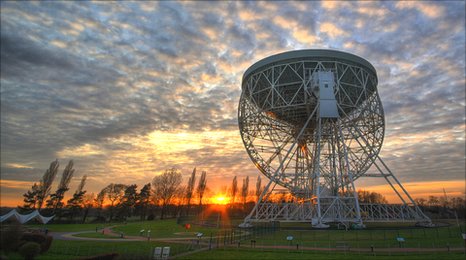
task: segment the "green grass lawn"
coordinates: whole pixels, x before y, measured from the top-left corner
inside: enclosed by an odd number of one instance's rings
[[[398,247],[397,237],[402,237],[406,240],[402,246],[415,248],[422,247],[427,248],[438,247],[462,247],[464,244],[459,228],[454,226],[449,227],[429,228],[420,228],[376,230],[371,229],[361,230],[351,230],[347,231],[343,230],[282,230],[274,232],[266,236],[257,235],[257,238],[250,238],[256,240],[257,245],[287,245],[290,243],[285,239],[289,236],[293,237],[292,244],[309,247],[335,247],[336,243],[343,242],[347,243],[350,247],[355,248],[361,247],[366,248],[373,246],[377,248]]]
[[[175,219],[169,219],[167,220],[141,221],[142,222],[129,222],[126,224],[116,226],[113,230],[117,232],[122,232],[126,235],[138,236],[141,230],[151,230],[151,238],[170,238],[191,237],[195,238],[195,233],[201,232],[206,236],[210,236],[211,233],[215,233],[219,231],[219,228],[209,227],[204,227],[196,225],[191,225],[191,227],[186,234],[185,228],[181,225],[177,224]]]
[[[46,228],[51,232],[68,232],[89,231],[95,231],[96,227],[99,229],[110,226],[119,225],[122,223],[100,223],[98,224],[47,224],[45,225],[41,224],[25,225],[26,228],[33,229],[41,229]]]
[[[178,259],[200,259],[204,260],[211,259],[219,259],[223,260],[230,259],[242,259],[246,260],[251,259],[255,260],[260,259],[320,259],[398,259],[423,260],[434,259],[432,260],[445,259],[453,260],[456,259],[464,259],[464,253],[449,253],[411,254],[407,255],[403,253],[394,255],[384,255],[378,254],[376,255],[352,253],[332,252],[300,251],[278,250],[244,249],[234,249],[230,248],[224,249],[220,248],[215,250],[199,252],[177,258]]]
[[[155,247],[160,247],[169,246],[171,249],[171,255],[178,254],[190,250],[189,245],[169,243],[154,241],[142,241],[114,242],[108,241],[104,242],[96,241],[74,241],[54,240],[51,249],[46,254],[39,257],[36,259],[76,259],[82,257],[115,252],[121,255],[123,259],[144,259],[149,257]]]
[[[104,235],[100,232],[95,232],[96,227],[114,226],[114,232],[122,232],[127,236],[131,235],[138,236],[141,229],[151,230],[151,241],[130,241],[126,242],[98,241],[72,241],[54,240],[48,253],[36,259],[75,259],[86,256],[115,252],[120,254],[125,259],[143,259],[150,256],[153,249],[158,246],[171,246],[171,256],[198,248],[195,233],[200,232],[205,233],[201,243],[205,248],[211,239],[214,246],[235,245],[241,240],[241,248],[220,248],[215,250],[196,253],[180,259],[311,259],[351,259],[358,258],[365,259],[374,257],[366,253],[361,255],[353,253],[312,251],[302,250],[302,247],[336,248],[337,243],[345,242],[353,250],[359,248],[367,250],[373,245],[376,249],[385,248],[395,248],[399,246],[396,237],[403,237],[406,241],[403,246],[408,248],[435,248],[445,253],[424,253],[416,251],[408,254],[402,253],[396,257],[392,256],[382,256],[377,251],[377,258],[392,259],[464,259],[464,254],[453,253],[447,254],[447,245],[451,248],[463,248],[464,244],[459,228],[455,225],[447,227],[429,228],[419,228],[404,226],[398,229],[394,228],[393,224],[373,224],[362,230],[342,230],[330,229],[326,230],[310,229],[308,224],[301,224],[301,230],[290,230],[291,225],[282,223],[282,229],[276,231],[255,229],[247,230],[235,229],[234,232],[211,227],[203,227],[196,225],[191,225],[191,229],[186,234],[184,226],[176,224],[175,218],[166,220],[142,221],[123,223],[93,224],[58,224],[46,225],[50,232],[67,232],[90,231],[77,236],[95,238],[119,238],[114,236]],[[261,246],[290,245],[290,241],[285,240],[287,236],[293,236],[292,246],[299,244],[300,250],[260,248]],[[155,241],[159,238],[193,238],[184,244],[178,243]],[[256,249],[249,249],[251,239],[256,241]],[[22,259],[17,255],[11,255],[9,259]],[[39,228],[43,225],[28,225],[28,227]]]

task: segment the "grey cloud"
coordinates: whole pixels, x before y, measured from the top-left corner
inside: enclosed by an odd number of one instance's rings
[[[464,3],[437,3],[445,8],[446,16],[432,21],[414,9],[396,10],[392,3],[373,3],[375,7],[388,9],[388,15],[381,17],[370,17],[359,14],[351,8],[340,8],[331,13],[324,13],[315,2],[299,2],[308,6],[304,10],[298,11],[293,4],[279,2],[267,3],[278,7],[276,13],[272,13],[259,2],[154,2],[155,11],[143,11],[138,2],[124,2],[113,5],[102,3],[47,2],[38,4],[1,2],[2,10],[11,9],[20,12],[18,17],[2,11],[1,54],[1,162],[34,163],[42,165],[55,157],[57,152],[65,148],[91,143],[110,151],[122,151],[133,148],[129,143],[112,144],[109,140],[121,137],[143,136],[151,131],[186,128],[200,131],[206,129],[237,130],[236,108],[240,93],[240,72],[223,70],[215,64],[220,62],[237,66],[254,62],[261,50],[276,49],[291,49],[297,46],[288,28],[277,26],[271,19],[277,16],[293,19],[316,36],[322,21],[331,22],[350,33],[337,39],[319,38],[328,47],[341,49],[344,42],[350,41],[358,47],[347,50],[367,58],[379,70],[379,90],[385,110],[388,136],[450,129],[464,124],[464,36]],[[427,171],[429,159],[440,158],[446,173],[456,177],[464,171],[456,156],[451,160],[442,154],[464,154],[463,141],[459,140],[444,146],[439,156],[435,145],[406,147],[417,157],[399,164],[408,167],[412,163],[416,169]],[[220,165],[226,159],[210,148],[191,156],[194,161],[238,171],[246,167],[251,174],[255,172],[244,151],[232,151],[227,165]],[[84,169],[104,176],[105,168],[102,163],[111,159],[106,155],[94,155],[84,159],[76,159]],[[203,73],[223,78],[217,85],[205,89],[200,77]],[[267,18],[241,22],[238,12],[244,8]],[[398,62],[412,62],[420,75],[411,77],[408,71],[395,70]],[[15,172],[11,169],[2,168],[2,176],[39,176],[42,172]],[[70,25],[76,22],[83,22],[84,30],[77,35],[69,36]],[[395,31],[389,33],[380,31],[391,24],[400,24]],[[205,27],[213,30],[218,37],[210,40],[204,32]],[[60,40],[68,45],[63,49],[51,45],[52,40]],[[383,155],[394,165],[399,159],[388,152]],[[162,162],[164,158],[156,158],[160,164],[152,170],[171,166]],[[259,31],[270,35],[264,40],[255,37]],[[361,19],[365,25],[360,29],[355,26],[356,19]],[[400,167],[405,180],[412,180],[407,171]],[[445,60],[451,67],[441,67],[436,61]],[[438,48],[441,43],[447,43],[448,49]],[[31,21],[29,16],[38,16],[39,20]],[[442,25],[450,25],[451,30],[444,30]],[[234,52],[242,53],[240,57],[233,57]],[[354,8],[360,4],[349,2]],[[146,72],[155,72],[151,77]]]

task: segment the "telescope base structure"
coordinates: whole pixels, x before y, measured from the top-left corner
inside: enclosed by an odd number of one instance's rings
[[[265,202],[260,204],[252,213],[251,217],[245,220],[245,222],[240,226],[245,227],[251,226],[253,222],[269,222],[273,221],[288,222],[302,222],[311,223],[313,227],[320,228],[330,227],[326,223],[338,222],[341,223],[354,223],[359,224],[359,220],[355,215],[354,208],[352,208],[352,203],[345,204],[343,200],[339,200],[339,202],[332,205],[326,204],[321,202],[321,209],[323,213],[320,223],[316,210],[316,205],[310,202],[299,203],[295,202],[285,202],[279,203]],[[425,217],[422,212],[419,212],[419,208],[415,206],[409,206],[401,204],[384,204],[360,203],[361,216],[362,222],[415,222],[422,226],[432,227],[430,219]]]
[[[385,129],[384,115],[381,101],[377,91],[377,78],[376,71],[370,63],[354,55],[336,51],[307,50],[284,53],[270,57],[256,63],[248,69],[243,77],[242,90],[238,111],[238,119],[240,131],[246,150],[257,169],[270,180],[260,195],[256,204],[251,212],[240,226],[246,227],[255,221],[276,221],[309,222],[316,228],[327,228],[329,223],[354,223],[359,227],[363,227],[365,222],[421,222],[431,226],[431,221],[419,208],[406,190],[379,156]],[[393,190],[399,198],[401,205],[380,204],[361,204],[354,181],[366,177],[377,177],[384,180]],[[272,203],[272,194],[276,185],[285,189],[292,195],[293,203],[289,197],[288,202]],[[371,168],[376,173],[367,173]]]

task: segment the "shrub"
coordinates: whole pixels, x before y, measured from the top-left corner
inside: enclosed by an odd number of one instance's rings
[[[53,240],[53,237],[38,233],[24,233],[21,239],[23,243],[28,242],[34,242],[40,245],[41,250],[40,253],[44,253],[47,252],[50,247]]]
[[[20,239],[22,235],[22,229],[20,224],[16,222],[1,231],[1,249],[7,254],[12,251],[16,251],[19,247]]]
[[[50,249],[53,239],[53,237],[51,236],[46,236],[46,240],[41,245],[41,254],[46,252]]]
[[[26,260],[31,260],[40,253],[41,249],[41,247],[38,243],[34,242],[26,242],[26,243],[22,245],[19,249],[19,254],[23,256]]]

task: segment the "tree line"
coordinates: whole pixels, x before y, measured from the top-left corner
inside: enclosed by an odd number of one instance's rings
[[[56,190],[52,192],[52,185],[59,169],[59,163],[56,159],[45,172],[39,182],[34,184],[24,195],[24,205],[18,208],[25,212],[38,209],[43,215],[55,215],[55,221],[86,222],[89,216],[95,217],[95,221],[101,221],[124,220],[135,217],[142,220],[160,218],[187,216],[200,216],[204,208],[205,195],[210,192],[207,183],[207,173],[203,170],[198,177],[197,168],[193,169],[185,185],[183,185],[181,172],[174,168],[167,169],[161,174],[154,177],[151,182],[147,183],[140,188],[135,184],[110,183],[96,194],[86,192],[85,187],[87,176],[82,176],[80,183],[70,199],[64,202],[64,197],[69,188],[69,184],[75,172],[73,160],[69,161],[63,171]],[[234,176],[229,186],[223,186],[221,191],[228,203],[228,209],[231,214],[240,216],[249,213],[264,189],[260,174],[255,182],[255,189],[249,188],[249,177],[242,178],[238,184],[238,177]],[[461,197],[448,199],[431,196],[428,200],[424,199],[416,199],[417,204],[424,207],[464,210],[465,202]],[[358,190],[358,198],[361,203],[388,203],[384,196],[375,192]],[[279,193],[268,198],[273,202],[294,201],[293,196],[288,193]]]

